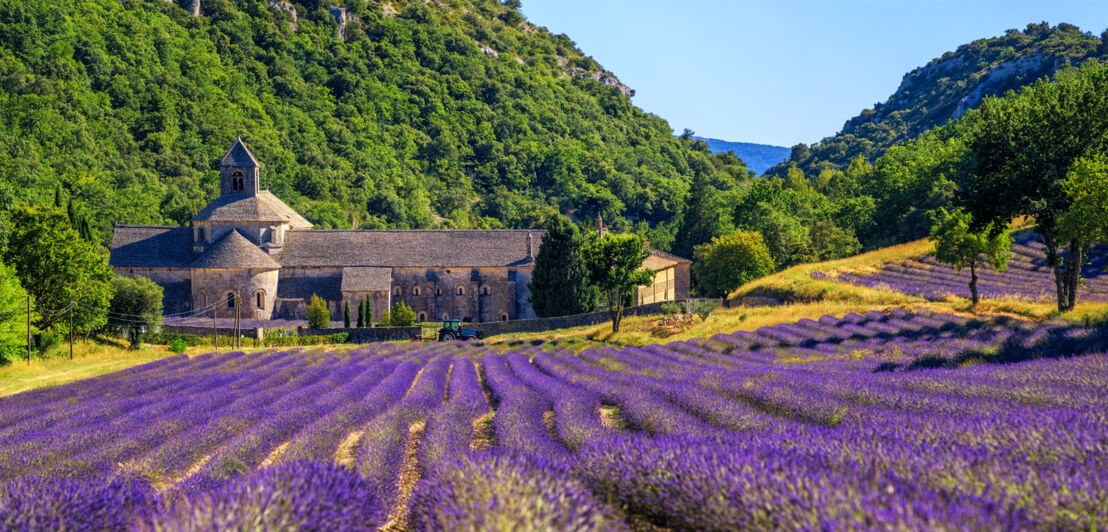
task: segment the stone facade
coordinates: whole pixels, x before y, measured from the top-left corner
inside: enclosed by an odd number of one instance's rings
[[[117,275],[146,275],[165,289],[164,309],[167,314],[234,317],[236,304],[243,319],[305,319],[308,300],[316,294],[328,303],[333,321],[341,320],[345,306],[349,303],[352,321],[357,319],[357,307],[369,295],[375,323],[398,301],[411,306],[419,321],[463,320],[469,322],[491,322],[535,318],[529,291],[535,255],[543,234],[541,230],[472,231],[344,231],[311,229],[311,224],[268,191],[260,188],[260,164],[239,138],[221,161],[221,195],[194,217],[191,227],[115,226],[110,263]],[[638,290],[637,305],[689,297],[688,261],[655,250],[644,266],[658,272],[653,286]]]

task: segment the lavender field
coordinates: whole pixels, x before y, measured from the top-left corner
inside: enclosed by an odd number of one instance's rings
[[[807,320],[706,339],[643,347],[587,349],[576,353],[556,345],[528,345],[505,351],[467,343],[373,345],[346,352],[279,351],[174,357],[91,380],[0,398],[0,527],[18,530],[222,530],[229,529],[372,530],[380,527],[419,530],[612,530],[631,529],[724,530],[761,529],[808,530],[1087,530],[1108,524],[1108,333],[1101,330],[893,310]]]
[[[968,298],[970,275],[968,268],[959,271],[941,263],[929,255],[895,264],[887,264],[873,273],[840,273],[832,276],[818,271],[811,274],[814,279],[839,281],[866,287],[890,290],[918,296],[934,301],[941,301],[951,296]],[[1052,268],[1047,264],[1043,243],[1033,240],[1025,239],[1012,246],[1013,255],[1005,272],[999,273],[988,265],[978,268],[978,286],[982,298],[998,299],[1013,298],[1031,301],[1049,302],[1056,300],[1055,285]],[[1078,292],[1080,301],[1108,302],[1108,246],[1098,246],[1089,252],[1088,261],[1082,271],[1085,282]]]

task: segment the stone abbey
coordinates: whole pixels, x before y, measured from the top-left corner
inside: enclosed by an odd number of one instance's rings
[[[259,187],[260,164],[240,138],[220,161],[221,194],[192,219],[191,227],[115,225],[110,262],[116,275],[148,277],[164,288],[164,313],[192,313],[206,316],[233,317],[237,303],[243,319],[304,319],[310,297],[317,294],[327,302],[333,316],[340,316],[346,301],[355,309],[367,296],[371,299],[375,321],[396,302],[403,301],[415,311],[419,320],[495,321],[534,318],[528,288],[543,230],[318,230],[272,193]],[[638,289],[636,304],[688,298],[690,261],[654,250],[643,266],[656,272],[654,285]]]

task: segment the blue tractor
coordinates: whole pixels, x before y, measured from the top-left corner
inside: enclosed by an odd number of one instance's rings
[[[448,320],[443,322],[443,327],[439,330],[438,337],[439,341],[465,340],[480,339],[480,332],[476,330],[462,328],[459,320]]]

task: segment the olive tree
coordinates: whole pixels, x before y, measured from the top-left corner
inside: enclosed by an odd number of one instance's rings
[[[1005,271],[1012,254],[1009,250],[1012,242],[1009,232],[1004,228],[998,228],[992,223],[986,224],[981,230],[974,230],[971,215],[962,210],[951,212],[941,209],[935,214],[935,221],[931,233],[935,243],[934,255],[937,260],[951,265],[960,270],[968,266],[971,275],[969,285],[973,305],[978,305],[979,299],[977,268],[986,263],[990,264],[999,272]]]

